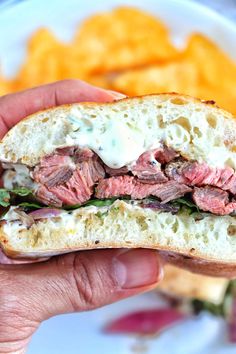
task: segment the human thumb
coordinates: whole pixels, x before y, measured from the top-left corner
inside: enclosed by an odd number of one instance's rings
[[[52,316],[63,313],[83,311],[99,307],[138,293],[154,288],[162,276],[162,267],[156,251],[143,249],[129,250],[116,250],[99,250],[78,252],[52,258],[46,262],[20,265],[0,265],[0,279],[1,283],[0,294],[0,353],[23,353],[33,333],[42,321]]]

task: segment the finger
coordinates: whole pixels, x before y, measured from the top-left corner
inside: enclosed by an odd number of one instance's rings
[[[25,265],[16,265],[0,266],[1,291],[0,312],[0,353],[2,342],[6,347],[6,343],[11,341],[10,345],[20,346],[27,341],[42,320],[46,319],[56,314],[87,310],[95,308],[153,288],[162,277],[162,268],[156,252],[152,250],[136,249],[138,250],[101,250],[73,253],[59,257],[55,257],[44,263]],[[19,340],[15,344],[12,335],[11,327],[14,321],[15,336],[20,328],[24,342]]]
[[[110,102],[125,97],[124,95],[112,91],[108,91],[88,84],[79,80],[65,80],[50,84],[41,86],[20,92],[0,97],[0,138],[4,136],[8,130],[23,118],[33,113],[44,109],[63,104],[88,101],[99,102]]]
[[[38,264],[7,266],[3,268],[10,273],[11,283],[9,288],[15,290],[14,293],[19,293],[19,302],[22,297],[34,307],[32,301],[36,299],[43,306],[37,316],[40,316],[42,320],[56,314],[69,312],[86,310],[98,307],[151,288],[156,285],[162,275],[161,264],[158,258],[156,251],[143,249],[138,249],[134,250],[98,250],[73,253],[53,258],[46,262]]]

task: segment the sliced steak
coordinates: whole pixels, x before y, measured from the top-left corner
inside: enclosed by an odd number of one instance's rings
[[[155,159],[162,164],[164,164],[168,163],[173,160],[179,156],[179,153],[178,153],[173,149],[164,145],[163,144],[162,148],[158,149],[156,149],[155,155]]]
[[[229,167],[223,168],[214,168],[210,167],[205,163],[189,162],[181,160],[176,160],[178,161],[173,161],[168,164],[165,169],[166,175],[180,183],[184,183],[188,185],[195,186],[202,186],[209,185],[220,188],[224,190],[230,191],[232,194],[236,194],[236,175],[233,169]]]
[[[79,171],[81,176],[88,185],[89,187],[93,187],[96,182],[105,177],[105,171],[97,156],[94,156],[94,158],[88,160],[81,163],[77,164],[77,171]]]
[[[60,198],[59,198],[50,191],[45,186],[41,185],[37,191],[36,196],[39,201],[46,205],[49,205],[57,207],[62,207],[62,202]]]
[[[164,182],[168,180],[164,174],[161,170],[161,163],[163,164],[169,162],[180,155],[174,151],[174,150],[163,145],[161,148],[148,151],[142,154],[134,165],[131,169],[131,172],[140,179],[144,183],[160,183]],[[105,169],[108,175],[112,176],[116,176],[123,175],[127,174],[129,171],[128,167],[124,166],[118,169],[113,169],[105,165]]]
[[[145,183],[159,183],[166,182],[168,179],[164,174],[161,169],[161,164],[156,160],[155,155],[155,153],[159,150],[152,150],[142,154],[138,159],[134,166],[132,166],[131,170],[132,174]]]
[[[67,205],[83,204],[85,202],[89,200],[93,192],[93,190],[91,186],[89,186],[85,177],[78,168],[73,174],[69,181],[68,181],[63,185],[51,188],[50,189],[51,192],[62,201],[62,204]]]
[[[91,150],[87,148],[83,148],[82,150],[81,148],[74,146],[70,146],[72,147],[66,147],[58,148],[55,150],[55,154],[58,155],[67,156],[71,156],[75,158],[76,160],[76,162],[81,162],[87,160],[92,157],[94,156],[94,152]]]
[[[135,184],[135,178],[132,176],[115,176],[117,177],[112,177],[100,180],[95,190],[95,196],[99,199],[103,199],[113,197],[123,196],[127,195],[131,195],[133,192]]]
[[[50,155],[43,157],[39,165],[35,169],[33,173],[33,178],[36,182],[46,186],[47,187],[53,187],[62,184],[72,177],[73,172],[76,168],[76,166],[72,159],[68,156],[56,155]]]
[[[168,181],[168,179],[165,175],[161,169],[161,164],[168,163],[180,155],[172,149],[164,145],[161,148],[157,149],[150,150],[142,154],[138,159],[134,166],[132,166],[131,171],[134,175],[138,177],[138,179],[144,183],[162,183]]]
[[[133,199],[144,199],[150,196],[156,196],[160,201],[156,203],[157,207],[191,192],[194,185],[193,199],[200,209],[221,215],[231,214],[236,208],[236,201],[229,202],[228,191],[236,195],[236,175],[232,168],[211,168],[205,163],[199,163],[192,161],[187,161],[182,158],[175,159],[180,155],[173,150],[163,145],[160,149],[153,149],[142,154],[131,168],[131,172],[126,166],[119,169],[113,169],[106,166],[94,152],[87,148],[81,149],[75,146],[56,149],[55,153],[42,158],[39,165],[32,171],[32,176],[39,186],[36,195],[37,199],[45,204],[60,207],[67,205],[83,204],[90,199],[94,192],[95,184],[99,183],[96,189],[95,196],[101,199],[124,196],[129,196]],[[166,164],[165,173],[161,170],[162,164]],[[134,175],[128,175],[129,171]],[[106,179],[107,175],[112,176]]]
[[[75,156],[68,156],[69,153],[72,153],[72,149],[64,152],[68,155],[63,156],[61,151],[61,155],[56,154],[47,156],[42,159],[40,165],[36,167],[33,173],[33,176],[36,182],[40,185],[36,193],[37,199],[48,205],[56,206],[81,204],[89,200],[93,192],[93,186],[98,180],[105,177],[105,171],[98,157],[90,150],[86,148],[84,152],[79,149],[73,151]]]
[[[227,215],[231,213],[235,210],[236,210],[236,202],[229,202],[229,200],[228,193],[218,188],[212,187],[206,186],[208,187],[200,187],[202,188],[195,187],[194,190],[193,195],[193,199],[196,204],[199,208],[200,209],[204,211],[208,211],[214,214],[221,215]]]
[[[77,147],[75,146],[71,146],[67,147],[64,147],[58,148],[55,150],[55,154],[57,155],[68,156],[73,156],[75,152],[77,149]]]
[[[131,196],[132,199],[143,199],[147,197],[152,195],[160,198],[163,203],[165,203],[171,200],[178,198],[191,191],[192,190],[188,186],[182,185],[175,181],[169,181],[165,183],[159,184],[147,184],[143,183],[136,178],[132,176],[121,176],[117,177],[113,177],[106,179],[100,181],[97,186],[95,196],[100,199],[123,196]]]
[[[156,196],[156,197],[160,198],[163,203],[166,203],[172,200],[179,198],[192,191],[192,189],[186,185],[179,183],[175,181],[168,181],[168,182],[158,185],[156,185],[157,189],[153,191],[152,195]]]
[[[87,148],[82,148],[84,149],[77,148],[74,155],[73,156],[75,163],[77,163],[81,162],[86,161],[94,157],[96,157],[98,160],[98,156],[95,155],[93,151]],[[101,163],[102,165],[102,162]]]
[[[111,168],[105,165],[105,169],[106,173],[110,176],[115,176],[124,175],[128,173],[129,171],[127,167],[126,166],[116,169]]]

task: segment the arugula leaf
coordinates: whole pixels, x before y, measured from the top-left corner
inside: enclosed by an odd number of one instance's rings
[[[23,196],[27,196],[31,194],[32,194],[32,190],[29,189],[24,187],[20,187],[22,188],[17,188],[10,190],[7,191],[9,192],[16,195]]]
[[[10,192],[9,194],[8,190],[1,188],[0,191],[0,205],[4,207],[8,207],[10,204]]]
[[[192,202],[191,201],[184,198],[177,198],[179,199],[175,199],[174,202],[176,202],[176,203],[188,206],[190,208],[194,208],[198,209],[198,207]]]
[[[42,205],[35,203],[25,202],[23,202],[17,205],[24,208],[35,209],[47,208],[47,206]]]
[[[213,302],[199,300],[194,298],[191,302],[193,307],[194,312],[197,314],[204,310],[209,312],[216,316],[220,316],[226,318],[229,316],[232,316],[232,301],[236,294],[236,280],[231,280],[226,290],[225,295],[221,303],[217,304],[211,303]]]
[[[190,200],[186,198],[179,198],[174,200],[173,199],[172,203],[179,206],[180,205],[182,209],[185,209],[188,213],[190,215],[197,213],[199,214],[199,218],[201,213],[197,205],[195,204]]]
[[[219,316],[224,317],[224,306],[223,302],[219,304],[215,304],[211,302],[207,301],[197,300],[199,299],[193,299],[192,302],[193,309],[196,314],[200,313],[202,311],[206,311],[211,313],[216,316]]]
[[[93,199],[95,200],[90,200],[82,206],[89,206],[91,205],[99,207],[105,206],[109,206],[112,205],[117,198],[113,198],[109,199],[103,200],[96,199],[98,200]]]
[[[32,190],[31,190],[27,188],[18,188],[10,190],[2,188],[0,190],[0,205],[4,207],[6,207],[10,206],[10,199],[12,194],[24,197],[22,196],[27,196],[31,194],[32,194]]]
[[[83,204],[78,204],[66,207],[62,208],[64,209],[67,210],[73,210],[82,207],[91,206],[95,206],[99,207],[108,206],[112,205],[117,198],[112,198],[110,199],[101,200],[97,199],[92,199],[87,202]]]

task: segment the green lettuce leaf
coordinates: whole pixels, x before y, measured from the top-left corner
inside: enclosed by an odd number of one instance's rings
[[[32,190],[31,190],[27,188],[18,188],[10,190],[2,188],[0,188],[0,206],[6,207],[10,206],[11,203],[10,202],[11,196],[14,195],[20,196],[22,197],[27,196],[32,194]]]

